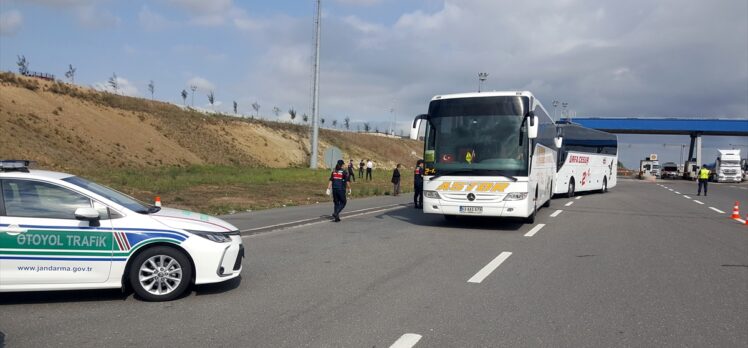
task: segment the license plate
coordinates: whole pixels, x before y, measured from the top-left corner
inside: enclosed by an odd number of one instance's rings
[[[482,214],[483,210],[483,207],[477,206],[460,206],[460,213],[471,214]]]

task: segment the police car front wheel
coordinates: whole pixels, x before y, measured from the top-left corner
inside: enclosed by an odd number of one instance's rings
[[[167,301],[172,300],[182,295],[189,285],[192,274],[191,266],[186,256],[180,251],[170,247],[158,246],[146,250],[135,257],[129,271],[129,280],[134,292],[141,298],[147,301]]]

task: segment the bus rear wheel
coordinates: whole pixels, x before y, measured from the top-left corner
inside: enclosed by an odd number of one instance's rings
[[[567,193],[567,198],[571,198],[574,197],[575,193],[575,186],[573,176],[570,180]]]
[[[604,177],[603,183],[602,187],[600,191],[602,193],[604,193],[608,191],[607,177]]]

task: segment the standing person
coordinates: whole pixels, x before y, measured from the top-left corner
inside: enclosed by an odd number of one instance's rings
[[[330,177],[326,194],[328,195],[333,194],[334,210],[332,216],[335,222],[341,221],[339,215],[341,211],[345,208],[347,202],[346,193],[346,188],[349,195],[351,192],[351,187],[348,178],[348,173],[344,168],[345,163],[342,159],[338,161],[336,166]]]
[[[710,172],[706,167],[702,167],[698,172],[698,191],[697,196],[700,196],[701,191],[703,185],[704,196],[707,196],[707,189]]]
[[[351,181],[351,182],[355,182],[354,165],[353,161],[351,158],[348,165],[348,171]]]
[[[395,168],[392,177],[391,181],[393,185],[393,194],[394,196],[398,196],[400,192],[401,175],[399,170],[401,166],[402,165],[398,163]]]
[[[364,170],[365,164],[364,159],[362,159],[359,164],[359,178],[365,177],[364,176]]]
[[[372,178],[373,162],[369,159],[368,158],[366,165],[366,179],[368,180],[372,180]]]
[[[424,164],[424,160],[418,160],[414,172],[414,203],[416,209],[423,209],[423,180],[424,170],[423,168]]]

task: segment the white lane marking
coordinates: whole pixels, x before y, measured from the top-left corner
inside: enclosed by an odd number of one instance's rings
[[[270,228],[277,227],[281,227],[285,225],[292,225],[287,228],[289,229],[311,226],[318,224],[331,222],[331,220],[323,220],[315,221],[303,224],[293,225],[295,223],[320,219],[318,218],[311,219],[299,220],[299,221],[267,226],[244,230],[240,230],[241,233]],[[350,218],[382,212],[393,210],[405,207],[406,206],[395,206],[386,208],[350,215],[341,216],[341,218]],[[246,238],[255,237],[263,234],[252,234],[248,235],[242,235],[241,238]],[[270,232],[275,232],[273,231],[267,231]]]
[[[574,199],[577,200],[578,200],[582,198],[582,196],[578,196]]]
[[[392,348],[410,348],[416,345],[420,340],[422,336],[417,334],[411,333],[407,333],[402,336],[389,347]]]
[[[698,200],[694,200],[692,201],[701,205],[705,204],[704,203]]]
[[[672,189],[667,189],[670,191],[675,191]]]
[[[691,199],[691,197],[686,195],[683,195],[684,198]]]
[[[534,227],[528,232],[523,236],[527,237],[531,237],[533,236],[546,225],[544,224],[539,224]]]
[[[721,214],[725,214],[725,212],[713,207],[708,207],[712,210],[716,212]]]
[[[572,205],[574,202],[572,201],[569,202],[564,205],[567,206],[567,207]]]
[[[550,217],[556,217],[562,212],[564,211],[562,210],[556,210],[555,212],[550,215]]]
[[[676,191],[673,192],[676,194],[682,194],[680,192]]]
[[[733,220],[740,222],[741,224],[745,224],[746,222],[745,220],[738,218]]]
[[[497,268],[513,253],[505,251],[500,254],[485,266],[466,282],[470,283],[480,283]]]

